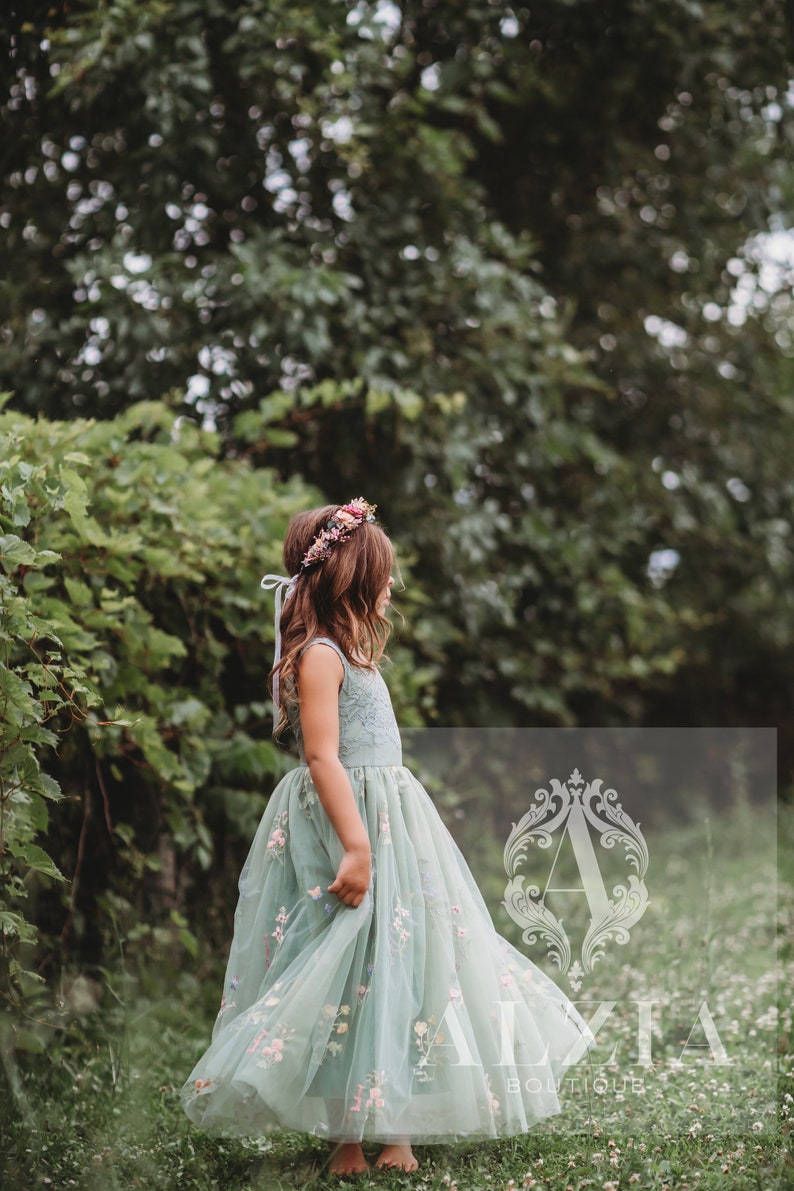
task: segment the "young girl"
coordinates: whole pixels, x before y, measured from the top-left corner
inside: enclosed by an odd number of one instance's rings
[[[262,586],[286,588],[272,679],[273,700],[280,709],[279,727],[292,726],[302,763],[277,784],[243,868],[224,992],[210,1045],[183,1089],[187,1115],[205,1130],[258,1134],[277,1127],[310,1132],[331,1143],[330,1171],[349,1174],[368,1169],[361,1141],[383,1143],[375,1165],[416,1169],[411,1144],[519,1134],[560,1109],[555,1087],[567,1066],[581,1058],[593,1040],[587,1026],[563,993],[534,964],[498,935],[470,872],[423,787],[402,764],[400,737],[387,690],[377,667],[387,638],[393,550],[375,517],[375,508],[360,498],[340,507],[330,506],[300,514],[290,524],[283,553],[289,578],[266,576]]]

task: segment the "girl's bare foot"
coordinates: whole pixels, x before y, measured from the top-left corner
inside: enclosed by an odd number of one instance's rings
[[[359,1143],[340,1143],[330,1142],[331,1154],[328,1170],[329,1174],[350,1174],[363,1173],[370,1169]]]
[[[383,1168],[394,1168],[406,1171],[412,1171],[417,1169],[419,1164],[412,1151],[410,1143],[406,1142],[401,1144],[386,1144],[375,1162],[376,1167]]]

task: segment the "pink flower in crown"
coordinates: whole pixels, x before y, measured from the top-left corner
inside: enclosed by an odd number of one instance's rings
[[[358,497],[341,507],[341,511],[354,515],[359,520],[369,516],[373,515],[377,506],[371,505],[362,497]]]
[[[362,496],[344,505],[338,507],[323,528],[317,535],[302,559],[301,570],[323,560],[329,556],[334,545],[345,540],[364,521],[374,521],[377,506],[369,504]]]

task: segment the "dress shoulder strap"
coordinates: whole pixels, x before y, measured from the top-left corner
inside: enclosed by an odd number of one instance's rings
[[[318,636],[309,641],[303,648],[302,652],[309,648],[319,643],[325,644],[331,647],[339,656],[347,673],[348,663],[340,646],[329,637],[322,636]]]

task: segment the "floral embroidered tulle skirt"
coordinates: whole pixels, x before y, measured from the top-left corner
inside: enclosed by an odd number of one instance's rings
[[[318,798],[306,766],[288,773],[273,793],[240,877],[240,893],[221,1004],[208,1051],[199,1059],[182,1092],[189,1119],[209,1132],[259,1135],[276,1128],[305,1131],[336,1140],[386,1140],[405,1136],[422,1143],[518,1134],[560,1110],[557,1089],[565,1069],[582,1058],[593,1039],[585,1023],[563,992],[528,959],[498,935],[468,867],[421,784],[402,766],[368,766],[347,770],[372,842],[373,882],[360,907],[348,907],[327,892],[343,853]]]

